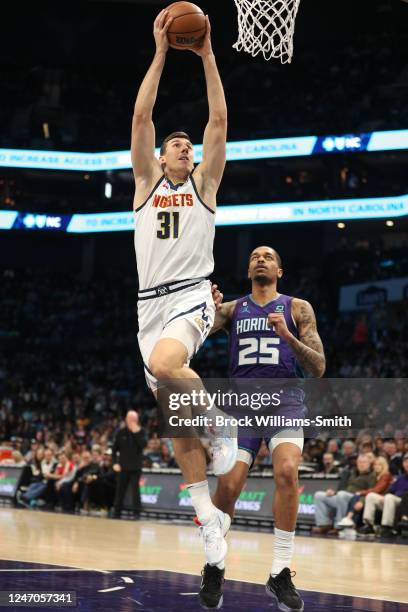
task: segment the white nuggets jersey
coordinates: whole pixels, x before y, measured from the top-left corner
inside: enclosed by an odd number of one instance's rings
[[[135,247],[139,280],[139,287],[141,291],[176,281],[208,277],[213,271],[214,266],[213,253],[213,246],[215,230],[215,213],[200,199],[192,174],[184,184],[175,187],[164,175],[158,182],[147,199],[135,212]]]

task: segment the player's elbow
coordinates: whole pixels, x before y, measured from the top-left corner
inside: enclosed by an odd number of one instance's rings
[[[326,368],[326,361],[324,356],[322,356],[322,359],[316,364],[315,368],[315,372],[313,373],[314,377],[320,378],[324,375]]]
[[[211,114],[210,120],[211,126],[216,128],[218,129],[222,129],[226,130],[228,124],[227,111],[225,110],[226,111],[221,111],[214,113]]]
[[[133,117],[133,125],[135,126],[140,125],[144,125],[149,121],[151,120],[152,115],[151,110],[143,107],[137,106],[136,105],[134,110]]]

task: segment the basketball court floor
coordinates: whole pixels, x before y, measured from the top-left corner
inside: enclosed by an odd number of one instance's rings
[[[136,610],[201,610],[197,600],[203,557],[202,545],[195,525],[173,524],[157,521],[122,521],[2,508],[0,514],[0,591],[75,592],[77,609],[88,610],[128,612]],[[304,537],[297,537],[293,568],[297,571],[295,582],[305,599],[305,611],[371,611],[398,612],[408,610],[408,547],[401,545]],[[278,609],[265,594],[264,586],[271,565],[272,534],[232,530],[228,535],[229,551],[227,563],[223,610],[261,611]]]

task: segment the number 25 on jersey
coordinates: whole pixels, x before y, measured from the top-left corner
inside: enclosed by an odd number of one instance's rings
[[[275,365],[279,364],[279,349],[275,346],[280,344],[280,338],[259,337],[254,337],[252,338],[241,338],[239,341],[239,366],[260,364],[265,365]]]

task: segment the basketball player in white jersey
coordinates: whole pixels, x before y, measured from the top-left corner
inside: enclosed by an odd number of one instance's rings
[[[197,374],[187,365],[205,340],[214,322],[215,309],[208,277],[213,271],[213,246],[215,222],[216,194],[224,172],[226,153],[227,109],[222,85],[211,44],[209,20],[207,16],[207,31],[201,47],[194,52],[201,57],[205,74],[209,107],[209,120],[204,133],[202,162],[194,169],[193,148],[187,133],[173,132],[163,141],[159,161],[155,156],[155,132],[152,113],[168,49],[167,31],[171,23],[167,10],[162,10],[154,22],[155,56],[138,92],[133,115],[131,152],[136,185],[134,204],[136,228],[135,244],[139,281],[138,311],[139,325],[138,338],[148,384],[154,393],[157,389],[159,380],[171,380],[172,388],[179,383],[182,392],[192,379],[196,387],[202,384]],[[202,533],[208,563],[222,566],[227,548],[224,536],[229,527],[230,518],[214,506],[210,497],[206,473],[206,455],[198,435],[173,439],[175,455],[188,487],[196,513],[203,526]],[[237,442],[235,438],[212,437],[212,448],[214,472],[220,474],[229,472],[236,462]]]

